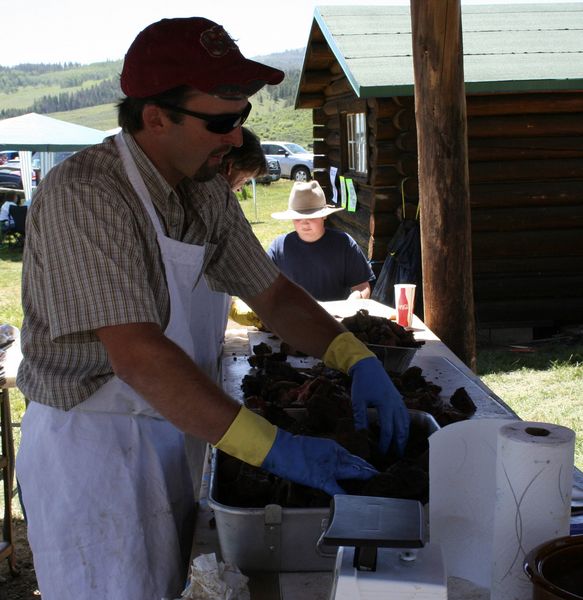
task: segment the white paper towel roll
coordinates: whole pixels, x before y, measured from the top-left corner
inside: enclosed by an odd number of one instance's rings
[[[496,482],[496,457],[498,433],[503,425],[516,422],[510,419],[478,419],[453,423],[429,436],[430,454],[430,477],[429,524],[431,541],[441,543],[448,575],[466,579],[480,586],[490,589],[492,567],[491,563]]]
[[[553,538],[569,535],[569,528],[575,434],[572,430],[558,425],[529,422],[517,422],[501,426],[498,436],[496,476],[496,498],[494,514],[492,583],[491,588],[491,600],[529,600],[532,596],[532,584],[523,571],[524,556],[537,545]]]
[[[480,419],[451,424],[430,436],[430,490],[429,513],[430,540],[442,544],[448,576],[460,577],[492,590],[492,600],[513,600],[510,582],[527,580],[522,574],[523,555],[537,544],[549,538],[568,535],[575,432],[560,426],[506,419]],[[549,435],[532,435],[529,430],[547,430]],[[530,600],[531,590],[528,586],[528,595],[515,597]],[[494,583],[494,564],[497,579]]]

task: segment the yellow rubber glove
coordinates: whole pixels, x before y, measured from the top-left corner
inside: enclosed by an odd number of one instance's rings
[[[323,361],[326,366],[343,372],[348,374],[350,368],[362,359],[376,356],[371,350],[351,332],[344,332],[335,337],[324,354]]]
[[[222,437],[214,447],[253,466],[261,466],[265,458],[273,445],[278,429],[261,416],[242,406],[238,414]]]
[[[244,301],[239,298],[234,297],[230,307],[229,316],[230,319],[243,326],[254,326],[259,329],[263,328],[263,324],[260,319]]]

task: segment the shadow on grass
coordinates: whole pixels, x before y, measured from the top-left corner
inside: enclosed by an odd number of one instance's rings
[[[510,347],[478,347],[477,354],[477,374],[481,376],[496,373],[507,373],[524,369],[543,371],[558,366],[574,366],[583,365],[583,338],[579,337],[568,338],[559,342],[551,342],[543,344],[533,344],[526,346],[530,351],[517,350]]]
[[[21,247],[2,245],[0,248],[0,260],[11,262],[22,262],[23,247]]]

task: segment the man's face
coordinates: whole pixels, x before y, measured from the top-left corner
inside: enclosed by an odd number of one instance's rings
[[[167,161],[170,172],[169,182],[174,185],[187,176],[198,181],[206,181],[212,179],[217,173],[224,157],[233,146],[240,146],[242,142],[242,134],[240,126],[225,134],[219,134],[208,131],[205,121],[195,117],[184,115],[182,122],[178,124],[171,124],[169,128],[169,135],[167,139]],[[182,107],[188,110],[204,114],[213,115],[240,113],[246,107],[248,102],[247,98],[233,99],[225,99],[201,93],[196,93],[183,102]]]
[[[301,240],[308,243],[317,241],[325,234],[325,217],[317,217],[319,218],[303,219],[294,219],[293,221],[294,227]]]

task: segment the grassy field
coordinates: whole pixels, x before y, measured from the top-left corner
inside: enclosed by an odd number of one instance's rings
[[[255,200],[252,194],[252,187],[249,183],[244,189],[244,194],[239,194],[242,207],[246,217],[252,225],[254,232],[266,250],[273,238],[281,234],[293,230],[292,222],[273,219],[271,213],[287,209],[289,194],[293,183],[285,179],[281,179],[269,185],[257,185]]]
[[[114,103],[110,104],[104,104],[87,108],[80,109],[63,112],[58,112],[52,113],[48,116],[68,122],[83,126],[105,131],[118,127],[117,118],[117,111]]]
[[[543,343],[531,344],[529,353],[516,353],[507,345],[478,347],[478,373],[484,382],[523,419],[562,424],[577,431],[576,454],[576,465],[583,470],[583,336],[579,333]],[[246,187],[247,197],[240,200],[242,208],[265,249],[274,237],[292,229],[292,222],[272,220],[270,213],[286,209],[291,181],[281,180],[268,186],[263,185],[257,186],[255,202],[252,197],[250,185]],[[8,323],[21,327],[22,313],[20,299],[21,251],[4,248],[0,250],[0,323]],[[24,408],[24,402],[21,394],[16,390],[11,393],[15,422],[19,422]],[[18,427],[15,432],[15,438],[18,443],[19,433]]]
[[[57,96],[64,92],[72,93],[84,89],[88,89],[100,82],[100,80],[88,80],[77,86],[66,88],[61,87],[56,83],[23,88],[18,93],[18,105],[27,107],[32,105],[34,101],[44,96]],[[0,93],[0,109],[4,109],[15,108],[15,93]]]

